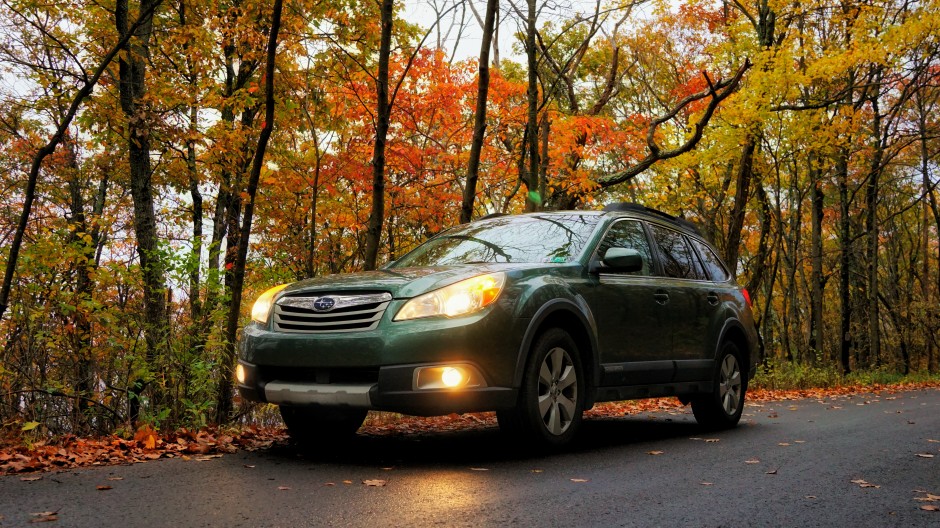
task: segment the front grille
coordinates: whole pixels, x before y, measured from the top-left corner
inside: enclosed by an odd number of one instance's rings
[[[306,294],[284,296],[275,303],[274,318],[275,329],[282,332],[299,333],[326,333],[353,332],[371,330],[377,327],[392,297],[389,293],[365,293],[341,295]]]

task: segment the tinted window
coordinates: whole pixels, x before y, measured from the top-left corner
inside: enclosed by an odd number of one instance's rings
[[[436,266],[484,262],[541,263],[564,263],[572,261],[579,256],[600,218],[596,215],[554,214],[552,215],[510,216],[475,222],[452,229],[424,243],[397,261],[392,267]]]
[[[728,280],[728,273],[720,260],[714,252],[705,244],[695,239],[691,239],[692,243],[695,247],[702,258],[706,271],[712,281],[721,282]]]
[[[659,248],[662,261],[664,274],[670,277],[693,279],[705,279],[704,273],[685,237],[679,232],[657,226],[651,225],[655,241]]]
[[[597,258],[602,259],[607,250],[613,247],[631,249],[637,250],[643,259],[643,266],[642,270],[630,273],[632,275],[650,275],[651,252],[649,244],[642,226],[640,222],[627,220],[615,223],[608,231],[598,248],[597,254]]]

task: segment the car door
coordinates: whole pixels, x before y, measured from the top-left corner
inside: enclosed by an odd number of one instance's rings
[[[670,335],[660,329],[660,322],[664,307],[657,299],[658,287],[651,247],[642,222],[631,219],[621,219],[611,225],[595,252],[592,265],[596,282],[592,298],[592,309],[597,325],[600,360],[603,369],[602,386],[662,383],[667,382],[673,377],[674,365],[668,359],[671,342]],[[643,269],[633,272],[619,272],[606,267],[601,261],[609,248],[635,249],[643,259]]]
[[[662,328],[673,336],[671,357],[676,361],[677,375],[676,381],[685,381],[706,378],[710,375],[714,350],[709,334],[709,322],[717,310],[719,302],[713,283],[709,281],[702,264],[687,237],[679,231],[656,224],[649,224],[662,266],[664,276],[661,294],[667,295],[666,312],[663,316]]]

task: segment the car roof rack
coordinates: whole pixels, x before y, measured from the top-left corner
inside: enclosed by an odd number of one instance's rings
[[[603,209],[604,212],[638,212],[650,214],[658,217],[671,223],[680,228],[698,236],[703,236],[697,226],[693,223],[682,218],[679,218],[659,210],[639,204],[630,202],[618,202],[605,205]]]

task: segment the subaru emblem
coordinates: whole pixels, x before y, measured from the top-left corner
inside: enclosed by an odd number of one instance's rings
[[[314,301],[313,306],[315,311],[320,312],[325,312],[329,311],[334,307],[336,303],[335,299],[328,297],[320,297]]]

